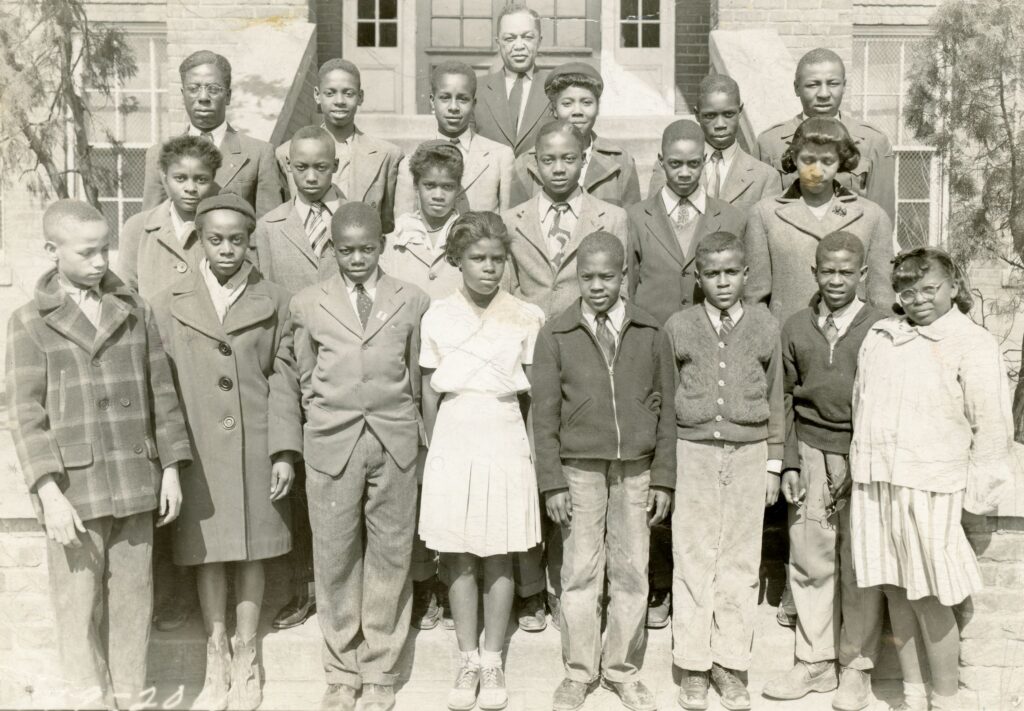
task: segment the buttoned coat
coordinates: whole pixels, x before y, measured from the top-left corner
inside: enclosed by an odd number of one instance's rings
[[[291,302],[292,327],[281,343],[271,390],[270,419],[270,452],[299,451],[309,466],[332,477],[339,476],[346,467],[363,427],[368,425],[400,468],[405,469],[414,463],[420,444],[426,442],[420,414],[420,372],[418,364],[420,341],[420,322],[429,305],[429,298],[421,289],[379,272],[375,298],[365,330],[362,326],[340,274],[300,291]]]
[[[784,323],[791,315],[810,305],[812,297],[817,293],[817,285],[811,271],[818,242],[829,233],[841,230],[849,232],[860,238],[866,249],[867,274],[859,290],[861,298],[882,311],[890,311],[895,299],[890,284],[891,261],[893,256],[892,223],[879,206],[837,185],[837,199],[823,219],[818,220],[805,205],[800,195],[799,183],[794,183],[783,195],[761,201],[752,210],[747,222],[746,243],[750,272],[745,292],[748,300],[769,302],[771,312],[780,323]]]
[[[282,287],[291,294],[295,294],[312,284],[339,274],[332,241],[328,241],[319,258],[313,251],[302,221],[292,200],[277,207],[258,221],[251,240],[250,259],[265,278]]]
[[[844,124],[860,152],[860,159],[855,169],[850,173],[841,172],[835,177],[845,188],[875,203],[885,211],[891,222],[895,220],[895,157],[889,138],[879,129],[868,123],[846,116],[838,118]],[[768,128],[758,137],[754,155],[760,160],[770,165],[779,172],[784,191],[796,180],[797,172],[785,173],[782,166],[782,155],[788,147],[796,130],[804,118],[799,115],[787,121]]]
[[[168,288],[183,275],[195,273],[203,252],[198,235],[194,231],[183,244],[175,232],[170,213],[170,201],[166,200],[154,208],[131,216],[122,229],[115,271],[125,284],[138,291],[143,298],[148,300]]]
[[[291,545],[289,501],[270,502],[271,466],[268,437],[269,384],[279,343],[288,326],[288,304],[290,297],[284,289],[264,279],[257,270],[246,264],[248,272],[245,288],[220,322],[201,272],[185,276],[153,299],[153,310],[170,362],[193,445],[192,464],[181,473],[183,501],[180,517],[174,522],[173,551],[176,565],[265,559],[289,552]]]
[[[223,161],[215,176],[215,182],[220,192],[230,192],[238,195],[251,204],[258,218],[285,201],[285,182],[271,144],[241,133],[229,125],[219,148]],[[160,143],[147,148],[145,159],[145,172],[142,209],[146,210],[156,206],[167,198],[159,167]]]
[[[673,313],[705,300],[696,277],[695,257],[697,244],[705,235],[718,231],[725,231],[742,237],[746,231],[747,216],[745,212],[721,200],[707,197],[704,214],[699,217],[688,251],[684,254],[677,238],[659,190],[643,201],[627,209],[630,239],[627,250],[627,272],[629,276],[629,298],[633,304],[655,317],[663,326]]]
[[[399,147],[389,142],[365,134],[356,127],[351,146],[351,159],[350,194],[346,194],[339,188],[346,200],[366,203],[379,211],[384,233],[394,230],[395,218],[394,207],[399,168],[403,161],[403,153]],[[286,181],[286,196],[295,196],[295,184],[289,165],[290,140],[276,149],[276,158]],[[335,183],[341,176],[335,173]]]
[[[492,140],[510,147],[517,157],[535,145],[536,136],[542,126],[553,119],[549,101],[544,91],[544,84],[549,72],[545,70],[535,70],[528,95],[524,99],[526,103],[522,121],[517,129],[509,106],[504,73],[502,69],[478,79],[477,102],[474,112],[474,124],[476,132]]]
[[[755,158],[738,146],[725,179],[720,188],[718,199],[727,202],[740,209],[746,210],[762,199],[779,195],[782,191],[782,181],[780,173],[767,164]],[[655,163],[648,191],[648,197],[665,187],[665,173],[660,163]],[[703,169],[707,170],[707,161]]]
[[[64,292],[54,268],[38,279],[33,299],[15,311],[8,324],[6,360],[8,410],[18,458],[40,522],[43,516],[35,490],[42,476],[51,475],[83,521],[109,516],[123,518],[156,509],[163,467],[187,464],[191,458],[190,443],[158,329],[147,304],[111,272],[100,281],[101,314],[97,328]]]
[[[549,319],[560,313],[580,296],[576,278],[576,253],[582,239],[595,231],[604,231],[616,235],[626,246],[628,227],[627,215],[623,209],[600,200],[584,192],[576,226],[564,248],[564,258],[559,266],[554,266],[550,259],[546,236],[542,232],[537,195],[501,215],[511,237],[510,258],[503,277],[503,285],[513,294],[542,308]]]
[[[470,210],[499,212],[514,204],[511,200],[514,156],[510,148],[479,134],[473,134],[468,152],[463,155],[464,165],[461,194],[468,202]],[[409,162],[403,161],[399,174],[395,210],[399,214],[416,211],[419,206]]]
[[[622,148],[606,139],[596,136],[593,141],[590,161],[581,184],[589,194],[608,203],[622,207],[637,203],[641,199],[639,181],[634,159]],[[512,194],[512,205],[519,205],[543,189],[537,166],[535,147],[530,147],[527,152],[517,158],[514,167]]]

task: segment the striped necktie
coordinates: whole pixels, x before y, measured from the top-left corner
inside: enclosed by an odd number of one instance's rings
[[[307,217],[305,227],[307,235],[310,241],[311,248],[317,258],[321,257],[325,248],[330,239],[327,228],[327,223],[324,217],[324,212],[327,206],[322,202],[318,201],[311,204]]]
[[[595,334],[603,352],[607,363],[612,364],[614,359],[616,348],[616,340],[609,326],[609,319],[607,313],[600,313],[595,315],[595,321],[596,325]]]
[[[551,258],[551,263],[557,267],[560,266],[565,256],[565,247],[571,236],[569,232],[561,226],[562,217],[570,208],[569,204],[564,202],[552,204],[551,209],[555,211],[555,215],[548,233],[548,239],[549,251],[553,246],[557,246]]]
[[[722,309],[721,312],[721,321],[719,331],[720,336],[725,336],[736,326],[728,310]]]
[[[723,155],[721,151],[716,149],[712,153],[709,164],[709,169],[706,176],[706,190],[709,196],[715,198],[719,198],[721,187],[721,173],[723,161]]]

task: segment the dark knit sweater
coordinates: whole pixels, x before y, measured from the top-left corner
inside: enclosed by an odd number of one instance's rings
[[[694,306],[673,315],[666,324],[679,373],[679,382],[675,397],[677,437],[684,440],[747,443],[768,440],[768,459],[782,459],[784,438],[783,369],[778,325],[763,304],[744,304],[744,313],[731,331],[723,337],[716,332],[702,304]]]
[[[865,303],[832,349],[818,324],[817,303],[792,315],[783,326],[782,337],[787,422],[793,425],[788,428],[783,469],[799,469],[798,440],[824,452],[848,454],[852,433],[852,395],[860,347],[871,326],[890,314]]]

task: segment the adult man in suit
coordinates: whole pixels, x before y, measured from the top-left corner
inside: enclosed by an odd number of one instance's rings
[[[226,112],[231,96],[231,66],[226,58],[211,51],[201,50],[189,55],[179,66],[182,97],[190,122],[184,134],[206,137],[219,148],[224,160],[214,176],[220,192],[236,193],[252,205],[258,217],[282,203],[285,198],[282,176],[270,144],[237,132],[226,120]],[[158,164],[160,143],[147,148],[145,159],[145,172],[142,209],[147,210],[164,201],[166,196]]]
[[[891,221],[895,222],[895,157],[889,138],[879,129],[868,123],[841,114],[841,105],[846,85],[845,64],[835,52],[821,47],[808,52],[799,60],[794,81],[794,90],[803,107],[802,113],[785,122],[770,127],[758,137],[755,157],[779,170],[784,190],[796,179],[796,173],[785,173],[782,166],[782,157],[797,127],[805,119],[814,116],[837,117],[846,127],[860,151],[860,161],[851,173],[840,173],[836,178],[844,187],[877,204],[886,212]]]
[[[762,199],[781,194],[782,185],[779,173],[771,167],[750,155],[740,147],[737,138],[743,107],[738,84],[730,77],[722,74],[713,74],[704,78],[701,83],[698,99],[692,109],[703,131],[706,146],[704,164],[701,174],[701,183],[707,196],[727,202],[742,210],[748,209]],[[665,186],[665,173],[660,163],[656,163],[647,196],[653,195]]]
[[[520,1],[507,4],[499,16],[496,25],[496,39],[503,64],[502,70],[483,76],[478,96],[479,102],[475,112],[475,128],[480,135],[509,146],[517,157],[534,146],[537,133],[543,124],[551,120],[549,101],[543,89],[547,72],[535,68],[541,39],[540,16]]]
[[[366,135],[356,126],[355,119],[364,97],[359,69],[353,63],[336,57],[325,62],[319,69],[318,84],[313,91],[313,97],[324,119],[323,127],[334,137],[338,167],[332,180],[347,200],[363,202],[378,210],[385,233],[390,233],[394,228],[394,205],[399,166],[403,158],[402,150],[392,143]],[[293,177],[288,168],[290,141],[277,148],[276,157],[282,172],[287,178],[288,195],[294,195],[296,191]]]
[[[470,65],[459,62],[444,62],[432,71],[430,100],[437,124],[436,140],[447,142],[457,147],[462,155],[464,165],[461,194],[456,198],[456,207],[461,213],[469,210],[498,212],[510,207],[514,154],[506,145],[489,139],[473,131],[470,124],[476,102],[477,78]],[[417,207],[416,192],[410,168],[404,163],[399,173],[395,209],[399,215],[415,211]]]

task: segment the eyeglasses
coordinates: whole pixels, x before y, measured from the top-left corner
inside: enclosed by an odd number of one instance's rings
[[[199,96],[204,90],[210,98],[217,98],[225,94],[227,90],[224,86],[217,84],[187,84],[185,88],[186,93],[191,96]]]
[[[946,284],[949,280],[944,280],[938,284],[926,286],[919,289],[910,288],[903,290],[898,293],[898,298],[901,304],[905,306],[915,304],[919,297],[927,302],[933,301],[941,287]]]

